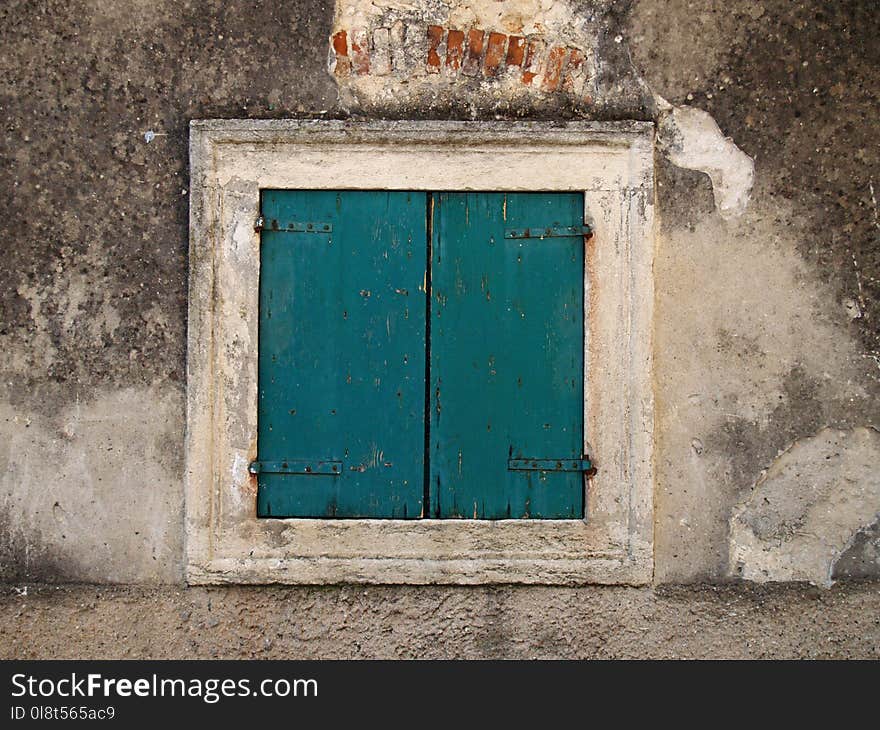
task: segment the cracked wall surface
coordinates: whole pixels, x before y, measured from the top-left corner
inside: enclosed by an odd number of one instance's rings
[[[0,7],[0,213],[6,246],[0,264],[0,462],[0,578],[21,580],[180,581],[183,557],[182,468],[188,205],[187,130],[191,118],[268,117],[527,119],[653,119],[658,122],[655,343],[656,452],[655,571],[656,581],[828,580],[880,577],[877,518],[866,465],[876,450],[880,364],[880,263],[876,128],[880,19],[871,2],[668,0],[539,0],[272,2],[187,2],[11,0]],[[778,530],[764,533],[762,492],[771,488],[783,501],[802,496],[804,482],[789,475],[809,464],[819,499],[792,501],[781,524],[810,524],[809,532],[835,546],[828,561]],[[845,446],[841,459],[817,459],[830,432]]]

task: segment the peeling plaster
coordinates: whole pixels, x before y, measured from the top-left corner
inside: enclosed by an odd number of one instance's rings
[[[793,251],[800,234],[793,208],[777,201],[755,198],[737,225],[750,232],[731,243],[731,227],[719,216],[704,213],[690,227],[681,224],[696,192],[675,190],[667,177],[659,179],[659,189],[665,196],[657,240],[654,374],[657,382],[657,446],[659,454],[656,490],[656,577],[659,582],[717,581],[729,576],[729,521],[733,508],[751,492],[758,477],[789,445],[830,425],[843,429],[874,422],[877,401],[867,378],[872,364],[860,355],[858,341],[840,332],[841,315],[828,282]],[[699,194],[711,211],[712,193],[706,176],[680,171],[690,178],[701,177]],[[677,194],[686,197],[677,205]]]
[[[537,111],[565,117],[592,117],[598,108],[619,110],[613,116],[644,119],[651,99],[626,60],[624,52],[615,41],[614,20],[606,2],[592,2],[575,10],[570,3],[544,0],[473,0],[464,3],[447,0],[337,0],[328,47],[328,71],[338,86],[340,105],[348,111],[398,116],[453,109],[476,118],[486,111],[524,117]]]
[[[612,83],[600,83],[600,72],[604,67],[626,68],[630,73],[629,88],[647,96],[657,117],[662,148],[676,166],[706,173],[711,179],[716,208],[723,219],[737,218],[746,208],[754,179],[754,162],[731,139],[724,136],[714,119],[705,111],[685,106],[674,107],[654,93],[633,68],[623,36],[615,33],[607,5],[597,3],[575,11],[569,3],[544,0],[473,0],[464,3],[447,0],[340,0],[336,1],[327,67],[338,87],[342,104],[351,110],[403,112],[413,103],[419,108],[464,101],[475,115],[479,107],[501,108],[512,101],[521,108],[569,107],[569,111],[581,115],[610,104],[629,86],[618,71]],[[489,69],[487,42],[481,41],[480,60],[468,68],[468,30],[510,35],[510,44],[516,36],[526,45],[526,58],[518,64],[502,60],[497,72]],[[614,46],[622,46],[622,56],[612,60]],[[449,28],[459,33],[455,51]],[[508,35],[503,35],[503,50],[508,49]],[[562,64],[554,67],[554,53]]]
[[[870,427],[841,431],[825,428],[813,437],[800,440],[778,458],[758,482],[747,499],[736,508],[730,521],[730,564],[733,575],[757,582],[805,581],[829,588],[833,583],[832,574],[837,561],[853,543],[857,536],[880,517],[880,475],[876,468],[880,453],[880,433]]]
[[[732,139],[724,136],[714,119],[706,112],[696,108],[685,106],[673,107],[660,99],[661,113],[658,122],[658,140],[662,149],[677,167],[705,172],[711,179],[715,204],[720,215],[727,220],[741,216],[746,209],[754,181],[754,161],[736,145]]]

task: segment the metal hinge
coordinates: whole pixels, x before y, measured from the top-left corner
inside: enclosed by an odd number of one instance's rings
[[[516,229],[506,229],[504,236],[507,239],[537,239],[567,237],[590,237],[594,234],[590,225],[585,224],[578,226],[550,227],[518,228]]]
[[[286,460],[282,461],[255,461],[250,463],[248,469],[251,474],[259,474],[263,473],[323,476],[339,476],[342,472],[342,462],[330,460]]]
[[[265,230],[276,232],[315,233],[328,233],[332,232],[332,224],[323,222],[300,222],[296,221],[282,222],[276,219],[265,219],[262,215],[255,220],[254,230],[258,232]]]
[[[508,463],[508,470],[521,471],[575,472],[582,472],[589,476],[593,476],[597,471],[589,457],[582,458],[550,459],[509,458]]]

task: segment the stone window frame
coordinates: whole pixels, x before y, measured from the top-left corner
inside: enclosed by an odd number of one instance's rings
[[[190,125],[191,184],[185,488],[187,581],[191,584],[343,583],[444,584],[519,583],[572,585],[593,583],[644,584],[653,580],[653,425],[652,338],[654,233],[653,124],[646,122],[372,122],[309,120],[193,120]],[[585,219],[595,232],[585,245],[585,364],[584,417],[586,446],[599,471],[588,483],[585,520],[350,519],[257,518],[256,479],[247,469],[257,452],[257,352],[260,236],[254,225],[259,213],[261,188],[502,191],[582,191],[585,195]]]

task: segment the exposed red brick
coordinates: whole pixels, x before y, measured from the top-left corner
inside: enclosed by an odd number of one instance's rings
[[[563,65],[567,54],[567,49],[560,47],[555,47],[550,50],[547,58],[542,85],[542,89],[546,91],[554,91],[558,89],[560,83]]]
[[[351,36],[351,47],[352,67],[356,75],[365,75],[370,73],[369,41],[368,36],[365,30],[360,29],[358,30],[353,30]]]
[[[464,32],[459,30],[449,29],[447,40],[446,61],[446,65],[449,70],[454,72],[459,70],[462,61],[464,37]]]
[[[510,36],[506,60],[507,66],[522,66],[524,59],[526,42],[524,37],[520,36]]]
[[[495,32],[490,32],[488,38],[485,60],[484,61],[483,68],[485,76],[495,76],[498,74],[500,65],[505,56],[507,41],[507,35]]]
[[[350,74],[351,64],[348,54],[348,47],[347,34],[345,30],[340,30],[331,37],[332,46],[335,56],[335,60],[334,75],[341,77],[345,77]]]
[[[440,26],[434,25],[428,25],[427,32],[429,43],[426,66],[428,73],[439,73],[440,67],[440,62],[439,47],[442,41],[444,33],[444,29]]]
[[[576,93],[580,90],[579,87],[583,85],[584,62],[584,54],[579,50],[571,47],[569,50],[568,60],[563,77],[562,84],[563,90],[570,93]]]
[[[468,34],[468,45],[467,54],[463,64],[462,73],[473,76],[479,72],[485,37],[485,32],[478,29],[471,29]]]
[[[347,32],[344,30],[340,30],[332,36],[332,42],[333,48],[337,56],[348,57]]]
[[[535,39],[528,41],[527,53],[523,68],[522,81],[526,84],[530,84],[538,72],[541,58],[545,45],[543,41]]]

